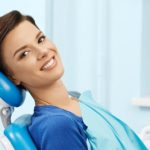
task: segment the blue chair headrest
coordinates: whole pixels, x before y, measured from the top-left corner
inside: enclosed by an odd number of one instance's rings
[[[25,90],[18,87],[10,80],[1,72],[0,73],[0,98],[4,100],[4,102],[5,102],[9,105],[14,107],[18,107],[19,106],[24,102],[25,98],[25,92],[26,94]]]

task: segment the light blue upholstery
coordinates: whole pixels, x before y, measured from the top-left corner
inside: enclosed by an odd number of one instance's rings
[[[12,81],[7,78],[1,71],[0,74],[0,96],[8,105],[16,107],[20,106],[24,101],[25,97],[25,90],[21,89],[14,85]]]
[[[4,131],[4,133],[11,142],[15,149],[16,150],[36,150],[36,148],[29,134],[27,129],[27,125],[30,124],[31,120],[29,119],[31,119],[31,115],[24,115],[20,117],[7,127]]]
[[[36,146],[35,146],[33,141],[29,134],[27,129],[27,125],[29,125],[31,121],[31,115],[24,115],[15,120],[12,124],[11,121],[11,113],[7,111],[11,109],[4,109],[14,106],[12,107],[17,107],[21,105],[24,101],[25,97],[25,90],[21,89],[15,85],[14,85],[12,81],[10,81],[1,71],[0,74],[0,100],[3,100],[7,105],[0,110],[6,110],[5,113],[2,112],[4,111],[1,111],[1,115],[2,121],[6,122],[2,124],[6,127],[4,131],[4,135],[8,138],[10,142],[13,146],[15,150],[36,150]],[[5,114],[6,113],[8,114]]]

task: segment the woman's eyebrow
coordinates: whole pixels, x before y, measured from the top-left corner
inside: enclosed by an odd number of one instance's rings
[[[20,51],[28,47],[28,45],[25,45],[19,48],[15,51],[14,56]],[[37,39],[42,32],[40,31],[39,31],[36,36],[35,39]]]
[[[37,39],[40,35],[40,34],[43,32],[39,31],[35,38]]]
[[[15,51],[14,56],[20,51],[28,47],[28,45],[25,45],[21,47]]]

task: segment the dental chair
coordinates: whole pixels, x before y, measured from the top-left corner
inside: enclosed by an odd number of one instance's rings
[[[32,139],[29,134],[27,129],[27,125],[29,125],[31,121],[31,115],[27,114],[28,115],[23,115],[16,119],[15,121],[11,122],[11,117],[14,110],[14,107],[18,107],[22,104],[23,104],[25,97],[25,90],[21,89],[16,86],[1,72],[0,73],[0,115],[2,123],[5,129],[4,130],[4,135],[0,137],[0,142],[4,149],[5,150],[37,150],[37,149]]]

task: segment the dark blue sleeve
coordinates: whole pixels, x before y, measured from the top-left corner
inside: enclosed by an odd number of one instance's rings
[[[41,140],[42,138],[41,145],[41,149],[44,150],[87,150],[87,146],[85,138],[83,138],[82,134],[81,134],[79,129],[76,123],[70,118],[66,116],[62,116],[57,115],[59,116],[53,116],[53,120],[52,118],[50,118],[47,120],[45,120],[45,124],[43,121],[43,127],[42,135]]]

